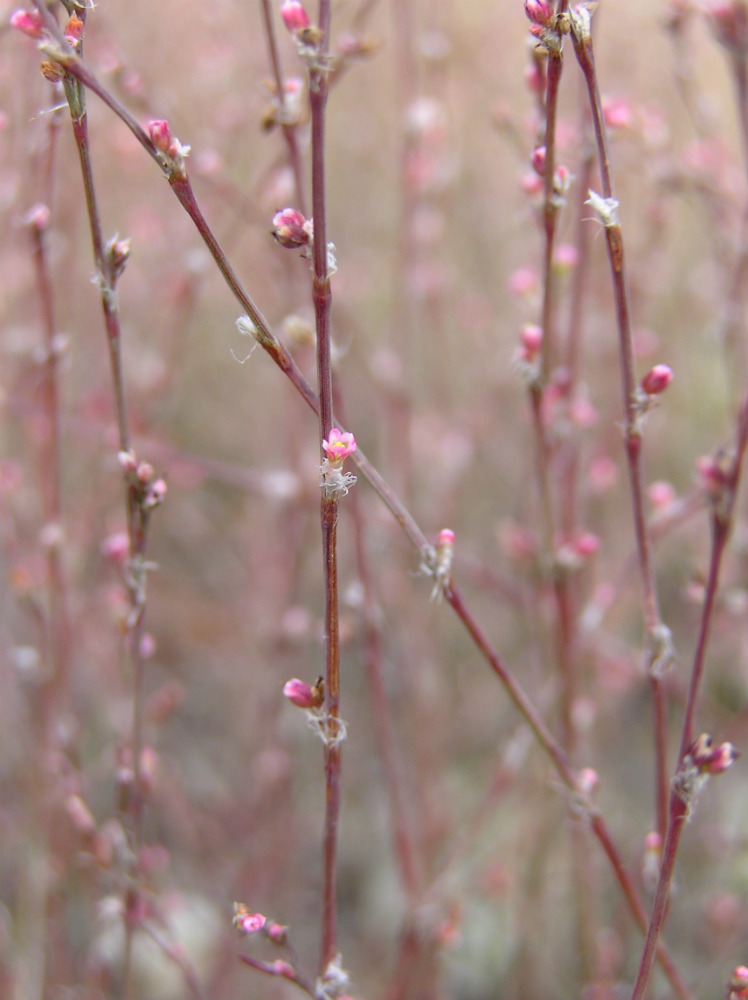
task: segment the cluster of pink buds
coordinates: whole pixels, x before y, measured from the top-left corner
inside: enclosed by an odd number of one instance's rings
[[[118,452],[118,461],[125,474],[128,484],[134,488],[139,506],[145,510],[150,510],[161,504],[166,496],[167,486],[163,478],[157,477],[151,464],[147,462],[139,462],[132,450]]]
[[[710,776],[723,773],[732,765],[740,754],[730,742],[724,742],[715,746],[712,737],[702,733],[690,746],[674,779],[673,788],[690,813],[697,795]]]
[[[739,753],[731,743],[727,742],[715,745],[712,737],[707,734],[702,734],[689,746],[688,757],[702,774],[713,775],[722,773],[727,770],[738,757]]]
[[[19,8],[11,15],[9,23],[11,27],[33,38],[39,38],[43,35],[44,25],[42,16],[37,9],[29,12]]]
[[[744,965],[740,965],[734,969],[728,986],[728,1000],[748,1000],[748,967]]]
[[[232,921],[235,928],[245,935],[252,935],[261,934],[276,945],[286,945],[288,936],[288,928],[270,920],[260,913],[253,913],[244,903],[234,902],[234,916]]]
[[[167,120],[151,120],[148,124],[148,132],[152,142],[157,151],[162,154],[165,159],[164,165],[168,170],[169,174],[180,176],[186,176],[186,168],[183,160],[190,153],[190,147],[182,144],[174,135]]]
[[[573,177],[567,166],[561,164],[554,169],[553,186],[554,203],[560,206],[568,193]],[[531,163],[534,173],[539,178],[544,178],[546,174],[547,156],[546,146],[542,145],[535,148],[531,155]],[[536,187],[526,181],[525,186],[528,193],[537,193],[541,188],[539,183]]]
[[[272,222],[272,233],[276,241],[284,248],[291,249],[310,246],[313,238],[313,221],[305,218],[302,213],[293,208],[287,207],[277,212],[274,216]]]

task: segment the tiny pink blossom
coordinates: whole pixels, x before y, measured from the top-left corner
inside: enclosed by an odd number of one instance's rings
[[[22,9],[18,9],[11,15],[9,23],[11,27],[24,33],[33,38],[38,38],[42,36],[44,23],[40,13],[36,10],[29,12]]]
[[[267,936],[272,942],[278,945],[283,945],[287,942],[288,932],[288,928],[285,926],[274,922],[266,924],[265,929]]]
[[[255,934],[263,930],[267,922],[265,916],[259,913],[252,913],[244,903],[234,903],[234,911],[233,924],[241,932],[248,935]]]
[[[673,377],[672,369],[667,364],[660,364],[655,366],[641,379],[641,387],[646,394],[651,395],[657,395],[663,392],[669,385]]]
[[[574,550],[582,558],[587,558],[597,553],[600,547],[600,538],[593,533],[587,532],[576,537],[573,543]]]
[[[277,242],[285,248],[291,249],[310,244],[310,225],[302,213],[292,207],[287,207],[275,214],[272,221],[272,233]]]
[[[310,19],[305,9],[299,0],[285,0],[280,9],[281,17],[288,31],[293,32],[302,30],[310,26]]]
[[[568,271],[577,266],[579,259],[579,253],[576,247],[571,244],[565,243],[559,245],[554,252],[553,259],[554,266],[564,271]]]
[[[42,232],[49,227],[51,219],[51,213],[49,207],[42,203],[36,203],[29,211],[26,217],[31,227],[38,232]]]
[[[594,768],[588,767],[581,770],[577,777],[577,785],[580,791],[584,794],[589,794],[596,788],[599,783],[599,774]]]
[[[671,483],[664,481],[657,481],[650,484],[647,491],[647,495],[650,502],[653,507],[659,509],[665,509],[671,506],[675,499],[676,493],[675,489]]]
[[[517,296],[526,296],[536,291],[538,286],[538,275],[536,271],[530,268],[520,268],[515,271],[509,276],[508,283],[509,292]]]
[[[543,145],[535,148],[532,153],[531,158],[532,167],[539,176],[544,176],[546,167],[546,160],[547,156],[546,147]]]
[[[524,6],[526,15],[534,24],[539,25],[547,26],[550,22],[553,15],[553,6],[546,0],[525,0]]]
[[[273,962],[270,967],[275,975],[279,975],[291,980],[296,981],[296,973],[293,967],[289,963],[279,959]]]
[[[174,137],[167,120],[151,120],[148,125],[148,131],[151,139],[157,149],[164,153],[170,154],[174,141]]]
[[[535,195],[540,193],[543,189],[543,180],[536,172],[532,171],[523,175],[520,182],[522,190],[529,195]]]
[[[631,103],[626,97],[607,97],[602,99],[602,107],[605,124],[610,128],[626,128],[630,127],[633,121],[633,111]]]
[[[300,708],[309,709],[317,707],[318,701],[313,689],[306,683],[296,678],[294,678],[285,683],[283,690],[284,696],[295,705]]]
[[[129,555],[129,538],[126,532],[118,532],[110,535],[102,541],[100,548],[101,554],[106,558],[118,563],[124,563]]]
[[[329,462],[336,464],[342,463],[345,458],[357,450],[357,445],[353,434],[349,432],[343,432],[338,427],[333,427],[330,432],[328,439],[322,441],[322,448]]]
[[[522,360],[531,361],[537,356],[542,347],[543,337],[543,330],[539,325],[527,323],[523,325],[520,336],[522,348],[520,352]]]

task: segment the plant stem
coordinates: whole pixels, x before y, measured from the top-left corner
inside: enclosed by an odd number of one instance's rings
[[[651,546],[646,519],[642,477],[641,422],[638,411],[629,292],[622,231],[617,215],[617,204],[610,162],[609,149],[595,64],[592,37],[588,29],[577,28],[572,14],[572,35],[575,53],[587,87],[594,131],[596,139],[603,198],[613,207],[610,219],[605,220],[604,228],[610,265],[619,340],[619,354],[624,414],[624,437],[643,600],[644,625],[648,651],[647,669],[653,696],[655,765],[655,801],[658,831],[664,836],[667,811],[667,785],[665,751],[667,743],[666,724],[666,706],[660,677],[672,658],[666,630],[661,620],[651,559]]]
[[[327,722],[327,738],[325,749],[326,804],[323,844],[322,926],[319,967],[320,977],[337,956],[337,849],[341,791],[340,708],[340,672],[337,545],[338,496],[322,487],[321,518],[325,604],[325,687]],[[311,124],[312,208],[314,224],[313,259],[313,296],[316,332],[320,443],[327,438],[333,425],[333,391],[330,322],[331,296],[326,225],[325,150],[325,117],[328,89],[328,58],[330,23],[330,0],[320,0],[317,26],[321,33],[318,50],[309,69]]]

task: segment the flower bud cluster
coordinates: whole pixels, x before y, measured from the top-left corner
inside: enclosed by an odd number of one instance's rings
[[[137,503],[141,510],[149,511],[162,503],[167,493],[167,485],[163,478],[157,477],[151,464],[147,462],[139,462],[133,450],[118,452],[118,460],[128,483],[134,491]]]
[[[712,737],[707,734],[702,734],[693,741],[684,757],[680,768],[673,781],[673,789],[690,811],[697,795],[710,776],[720,774],[727,770],[739,756],[737,749],[729,742],[724,742],[715,746]]]
[[[161,163],[168,176],[185,177],[186,171],[185,158],[190,154],[190,147],[182,144],[174,135],[167,120],[151,120],[148,125],[148,132],[155,148],[162,156]]]
[[[235,928],[245,935],[249,936],[260,934],[276,945],[281,946],[287,944],[288,932],[287,927],[270,920],[260,913],[252,913],[244,903],[234,902],[234,916],[232,922]]]

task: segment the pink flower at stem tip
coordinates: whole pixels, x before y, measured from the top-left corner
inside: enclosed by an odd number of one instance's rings
[[[651,395],[657,395],[663,392],[669,385],[673,377],[672,369],[667,364],[657,364],[641,379],[641,387],[646,394]]]
[[[343,432],[338,427],[333,427],[330,432],[328,438],[322,441],[322,448],[329,462],[333,464],[341,464],[343,460],[357,450],[357,445],[353,434],[349,432]]]

